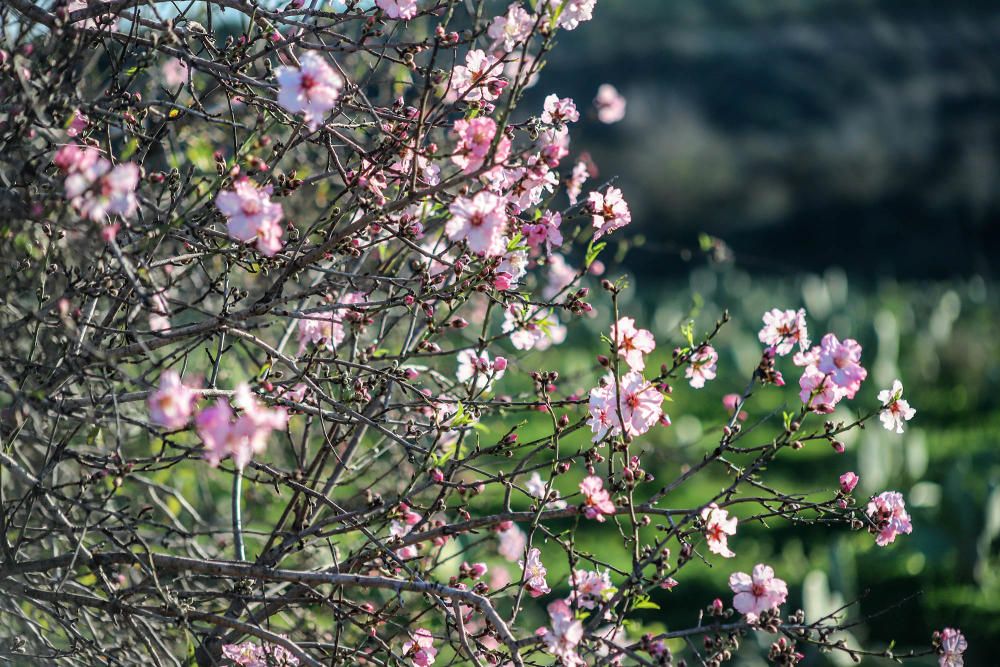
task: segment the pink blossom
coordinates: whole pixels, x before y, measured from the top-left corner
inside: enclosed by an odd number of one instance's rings
[[[67,134],[71,137],[75,137],[85,130],[89,123],[89,118],[78,110],[75,110],[71,121],[67,129]]]
[[[618,389],[610,376],[600,385],[591,390],[589,404],[590,417],[588,424],[594,434],[593,441],[598,442],[608,434],[616,435],[622,432],[622,421],[618,416],[619,409],[624,423],[624,432],[634,437],[644,434],[664,417],[662,409],[663,396],[653,384],[645,380],[639,371],[631,371],[620,380],[621,395],[620,406],[617,394]]]
[[[596,6],[597,0],[536,0],[537,9],[548,18],[560,8],[557,23],[558,27],[568,30],[573,30],[583,22],[590,21],[593,17],[593,12]]]
[[[476,49],[470,51],[466,57],[465,65],[456,66],[453,71],[451,83],[455,94],[467,101],[492,101],[498,99],[507,82],[497,74],[503,70],[497,59],[481,50]]]
[[[498,256],[504,253],[506,246],[503,230],[507,219],[504,200],[500,196],[484,190],[479,192],[471,199],[460,197],[453,202],[449,209],[452,215],[444,228],[449,239],[456,241],[465,240],[472,252],[489,256]]]
[[[753,623],[761,613],[778,607],[785,602],[787,595],[787,586],[785,581],[775,578],[772,568],[763,564],[758,564],[753,568],[752,575],[740,572],[732,574],[729,579],[729,585],[735,594],[733,606],[739,612],[745,615],[748,622]]]
[[[816,366],[811,365],[806,367],[800,379],[800,399],[813,411],[820,414],[829,414],[843,397],[844,393],[840,387],[836,386],[831,377],[818,370]]]
[[[258,250],[265,256],[273,256],[283,246],[280,238],[283,232],[279,222],[283,215],[282,205],[271,202],[270,197],[272,190],[271,186],[260,188],[248,178],[243,177],[233,183],[233,189],[219,192],[214,203],[227,219],[227,231],[230,237],[242,242],[255,242]]]
[[[518,561],[524,571],[525,589],[531,597],[539,597],[551,592],[545,580],[547,571],[541,561],[540,556],[540,550],[537,548],[531,548],[528,552],[526,561]]]
[[[333,311],[319,313],[311,313],[298,320],[298,331],[299,347],[298,354],[302,355],[310,344],[321,346],[331,352],[342,343],[346,336],[345,330],[340,318],[336,317]]]
[[[712,503],[701,511],[701,517],[705,524],[705,533],[710,552],[732,559],[736,554],[728,548],[728,536],[735,535],[738,521],[735,517],[730,518],[727,511],[718,507],[717,503]]]
[[[567,123],[577,122],[579,119],[579,114],[574,102],[571,98],[560,98],[555,94],[550,94],[545,98],[541,118],[543,122],[554,125],[561,125]]]
[[[841,489],[844,494],[850,494],[859,482],[860,478],[855,472],[846,472],[839,477],[839,481]]]
[[[568,602],[582,609],[594,609],[609,597],[613,593],[614,589],[608,572],[590,571],[579,569],[574,569],[570,577],[570,583],[571,589]]]
[[[545,506],[554,509],[561,509],[567,506],[566,501],[559,499],[559,492],[554,490],[546,490],[546,484],[542,479],[539,473],[536,470],[525,484],[525,488],[528,493],[535,498],[545,501]],[[554,499],[549,500],[549,496],[554,496]]]
[[[487,34],[494,41],[491,49],[496,49],[500,44],[507,53],[513,51],[530,37],[535,23],[537,19],[524,9],[517,1],[509,5],[506,14],[495,17],[488,27]]]
[[[375,0],[375,4],[382,10],[383,10],[388,18],[407,20],[415,18],[418,12],[417,0]]]
[[[488,352],[484,351],[480,353],[468,349],[460,352],[457,357],[458,365],[456,373],[456,381],[466,385],[471,379],[473,392],[477,393],[491,390],[494,381],[503,377],[506,366],[506,359],[502,365],[503,369],[497,368],[495,362],[491,362]]]
[[[450,159],[467,174],[475,172],[482,168],[492,146],[497,130],[496,122],[492,118],[481,116],[470,120],[460,119],[455,121],[453,129],[458,138],[457,148]],[[507,136],[503,136],[497,145],[491,164],[502,164],[510,154],[511,141]]]
[[[797,343],[801,352],[808,349],[810,344],[808,336],[804,309],[783,311],[776,308],[765,313],[763,317],[764,326],[760,331],[758,336],[761,343],[774,348],[777,354],[781,356],[787,355]]]
[[[588,201],[592,215],[592,223],[595,230],[594,238],[595,240],[626,225],[631,222],[631,215],[628,205],[623,198],[621,190],[610,185],[604,194],[597,192],[590,192]]]
[[[964,662],[963,654],[968,648],[968,643],[961,631],[951,628],[944,628],[940,633],[940,646],[939,667],[964,667]]]
[[[586,517],[601,522],[605,522],[604,515],[615,515],[616,509],[608,491],[603,488],[603,480],[595,476],[588,476],[581,481],[579,487],[585,499],[583,512]]]
[[[867,514],[877,531],[876,542],[877,546],[885,546],[893,542],[898,534],[910,534],[912,530],[911,520],[905,509],[905,504],[902,494],[894,491],[886,491],[871,499],[867,507]]]
[[[410,638],[402,646],[402,652],[403,656],[409,658],[416,667],[426,667],[434,663],[437,651],[433,646],[433,635],[427,630],[423,628],[419,628],[410,634]]]
[[[605,83],[600,86],[594,102],[600,122],[607,124],[612,124],[620,121],[624,118],[626,110],[626,100],[613,85]]]
[[[509,333],[511,342],[516,349],[523,350],[536,350],[543,351],[554,345],[560,344],[565,340],[567,332],[566,327],[561,324],[555,312],[548,310],[538,310],[533,307],[530,316],[528,306],[518,305],[512,305],[505,312],[505,318],[501,328],[504,333]]]
[[[161,373],[159,388],[148,397],[148,405],[151,420],[165,429],[172,431],[182,428],[187,425],[198,399],[198,391],[184,384],[178,372],[173,370],[166,370]]]
[[[583,186],[589,176],[589,170],[585,162],[579,161],[574,167],[570,178],[567,183],[567,195],[571,205],[576,205]]]
[[[325,60],[321,55],[313,52],[307,52],[300,57],[300,68],[282,67],[277,70],[276,77],[279,86],[278,103],[291,113],[303,113],[304,118],[310,129],[316,129],[328,111],[333,109],[344,85],[344,80]]]
[[[527,543],[527,539],[525,533],[518,528],[516,524],[511,523],[505,530],[500,531],[498,535],[500,543],[498,549],[498,553],[510,562],[518,561],[523,556]]]
[[[563,242],[563,237],[559,229],[562,221],[561,213],[546,210],[535,223],[530,223],[523,225],[522,230],[527,244],[534,249],[538,249],[544,244],[554,247],[560,247]]]
[[[175,88],[187,82],[189,71],[189,67],[187,63],[177,58],[170,58],[165,61],[161,67],[161,72],[164,82],[168,87]]]
[[[94,161],[87,155],[76,154],[76,169],[70,172],[65,181],[65,194],[74,208],[84,217],[98,223],[104,222],[109,215],[131,216],[137,211],[137,201],[134,193],[139,181],[139,167],[130,162],[114,166],[105,158],[99,157]]]
[[[622,317],[611,328],[611,336],[616,346],[616,351],[625,361],[632,370],[641,371],[645,369],[645,362],[644,355],[652,353],[656,345],[654,336],[649,330],[636,328],[632,317]]]
[[[234,413],[228,402],[221,398],[212,406],[200,411],[195,419],[196,429],[205,446],[205,458],[215,467],[225,456],[232,456],[237,469],[243,469],[255,454],[262,453],[267,443],[267,439],[273,430],[284,430],[287,425],[287,411],[283,408],[269,409],[259,404],[253,396],[248,385],[244,383],[237,387],[233,400],[243,412],[239,417],[233,420]]]
[[[583,639],[584,631],[582,622],[574,617],[573,613],[564,600],[556,600],[549,604],[547,609],[550,616],[550,627],[540,629],[547,652],[558,658],[564,667],[581,667],[586,664],[576,652],[576,648]]]
[[[878,399],[884,407],[878,414],[884,428],[899,434],[904,433],[904,422],[912,419],[916,412],[902,396],[903,390],[902,384],[898,379],[893,382],[892,388],[879,392]]]
[[[861,347],[854,339],[846,339],[841,343],[833,333],[828,333],[821,339],[819,361],[817,365],[818,369],[824,373],[829,374],[834,384],[843,389],[846,397],[850,399],[854,397],[862,382],[867,376],[867,371],[860,365]]]
[[[70,143],[59,149],[54,156],[53,163],[65,174],[76,172],[85,172],[97,163],[101,156],[98,150],[89,146],[74,143]]]
[[[694,388],[703,388],[707,380],[711,380],[716,377],[718,354],[711,345],[703,345],[692,355],[685,373],[685,377],[689,379],[690,386]]]

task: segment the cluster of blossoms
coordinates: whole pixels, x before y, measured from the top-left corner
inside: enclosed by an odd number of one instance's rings
[[[274,644],[259,645],[248,641],[240,644],[226,644],[222,646],[222,654],[233,663],[242,667],[293,667],[300,664],[299,658],[282,646]]]
[[[214,200],[220,212],[226,217],[228,234],[233,238],[244,243],[254,243],[258,251],[265,256],[273,256],[284,246],[281,238],[283,231],[280,222],[283,216],[282,206],[269,200],[273,190],[269,185],[262,188],[246,177],[237,179],[233,184],[232,190],[221,191]]]
[[[135,192],[139,182],[139,166],[130,162],[115,165],[91,146],[72,143],[66,145],[55,154],[54,163],[65,175],[65,195],[77,213],[83,217],[100,224],[108,223],[110,216],[132,217],[136,213],[137,203]],[[112,239],[117,232],[117,224],[109,223],[104,235]]]
[[[184,428],[193,419],[196,430],[205,445],[205,459],[215,467],[223,459],[231,455],[237,469],[243,469],[255,455],[263,452],[272,431],[285,429],[288,421],[287,411],[283,408],[267,408],[256,400],[247,384],[240,384],[234,392],[234,402],[241,413],[238,418],[227,400],[220,398],[212,405],[195,412],[199,391],[183,383],[178,373],[168,369],[162,373],[159,388],[149,396],[148,403],[151,417],[155,423],[169,430]]]

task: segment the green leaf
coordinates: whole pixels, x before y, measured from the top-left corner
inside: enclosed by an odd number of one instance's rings
[[[120,156],[120,160],[124,161],[129,159],[133,155],[134,155],[138,147],[138,142],[137,138],[133,137],[127,143],[123,149]]]
[[[588,269],[597,258],[600,253],[606,246],[606,242],[602,242],[595,244],[593,239],[588,246],[585,259],[585,265]]]

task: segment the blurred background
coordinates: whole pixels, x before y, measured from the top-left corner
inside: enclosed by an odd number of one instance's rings
[[[653,330],[665,351],[682,340],[677,326],[692,317],[703,333],[727,307],[735,319],[719,338],[720,377],[701,392],[679,391],[670,411],[675,423],[645,446],[657,450],[658,479],[675,477],[681,463],[711,446],[725,393],[740,391],[759,356],[760,315],[771,307],[807,309],[814,340],[828,330],[860,340],[870,375],[855,410],[874,405],[876,392],[900,377],[918,414],[903,437],[874,426],[855,434],[843,455],[814,445],[770,470],[790,488],[830,493],[840,472],[857,470],[863,495],[893,488],[905,494],[915,525],[913,534],[879,550],[867,534],[777,525],[741,533],[735,565],[746,569],[765,558],[792,586],[792,600],[815,618],[846,602],[861,599],[847,614],[858,622],[850,640],[881,649],[894,639],[899,650],[926,645],[933,628],[960,626],[971,642],[967,665],[997,664],[993,651],[1000,636],[1000,341],[1000,306],[995,275],[1000,247],[1000,152],[1000,7],[994,2],[893,0],[600,0],[594,21],[563,34],[525,108],[536,108],[549,91],[573,97],[581,109],[589,108],[600,83],[612,83],[629,101],[624,121],[604,126],[591,116],[573,131],[574,149],[589,152],[600,171],[597,184],[614,177],[633,209],[633,222],[608,275],[632,274],[628,312]],[[681,588],[662,595],[646,622],[675,628],[690,623],[691,604],[725,594],[728,568],[691,568]],[[591,351],[593,341],[570,338],[566,359]],[[847,657],[810,655],[806,664],[851,664]],[[779,409],[792,393],[757,405]],[[739,664],[765,664],[746,651]],[[719,480],[705,479],[703,490],[718,488]],[[607,546],[595,530],[592,547]],[[845,407],[834,418],[853,416]]]

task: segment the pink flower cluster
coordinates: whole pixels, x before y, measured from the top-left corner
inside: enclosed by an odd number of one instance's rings
[[[572,610],[564,600],[556,600],[549,604],[547,609],[550,617],[550,626],[546,628],[540,628],[538,632],[542,637],[547,652],[557,658],[564,667],[581,667],[586,664],[577,652],[577,647],[583,639],[584,631],[582,622],[575,618]]]
[[[778,355],[783,356],[789,354],[797,344],[801,352],[807,350],[810,344],[808,337],[806,321],[806,314],[804,309],[783,311],[776,308],[764,314],[763,318],[764,326],[760,331],[758,336],[761,343],[774,349]]]
[[[464,173],[468,174],[478,171],[483,167],[491,149],[497,130],[496,122],[491,118],[483,116],[469,120],[461,119],[455,121],[453,129],[458,141],[451,159]],[[510,154],[511,146],[511,139],[504,135],[498,142],[491,161],[491,165],[502,164]]]
[[[222,655],[241,667],[293,667],[299,664],[299,659],[293,654],[282,646],[269,644],[262,646],[249,641],[239,644],[226,644],[222,646]]]
[[[97,223],[107,222],[109,216],[116,215],[128,218],[135,214],[138,204],[134,193],[140,178],[139,167],[131,162],[114,165],[93,147],[76,144],[67,144],[55,154],[54,163],[66,176],[64,184],[65,196],[80,215]],[[109,226],[110,237],[114,236],[118,226]]]
[[[886,491],[871,499],[867,507],[867,514],[876,532],[876,544],[881,547],[892,543],[898,534],[909,534],[913,531],[910,517],[906,511],[903,497],[901,493],[893,491]]]
[[[343,342],[346,336],[344,320],[357,315],[357,311],[348,311],[345,315],[345,308],[326,311],[304,315],[297,321],[299,346],[298,352],[301,356],[310,344],[322,347],[332,352]],[[348,305],[362,303],[365,298],[363,294],[358,292],[349,292],[343,296],[339,305]]]
[[[242,412],[237,418],[228,401],[220,398],[211,406],[200,411],[195,418],[196,431],[206,445],[205,457],[212,466],[217,466],[224,457],[231,456],[237,468],[242,470],[256,454],[263,452],[272,431],[286,429],[288,419],[287,411],[283,408],[268,408],[261,405],[253,396],[248,385],[244,383],[238,386],[235,393],[234,402]]]
[[[612,583],[608,572],[590,571],[579,569],[574,569],[570,577],[570,584],[571,590],[567,602],[582,609],[594,609],[607,600],[615,589]]]
[[[473,350],[463,350],[457,356],[458,366],[456,373],[456,380],[464,385],[472,380],[472,387],[474,392],[488,391],[492,388],[493,382],[503,377],[507,366],[507,359],[500,355],[491,361],[488,352],[484,351],[479,354]]]
[[[841,342],[834,334],[828,333],[822,339],[820,345],[807,352],[798,353],[795,357],[795,364],[806,367],[799,381],[801,400],[813,411],[821,414],[830,413],[843,398],[852,399],[859,389],[862,382],[867,376],[867,372],[860,362],[862,348],[854,339],[846,339]]]
[[[600,122],[607,124],[612,124],[620,121],[624,118],[626,110],[626,100],[613,85],[605,83],[600,86],[594,102]]]
[[[638,371],[631,371],[621,378],[619,385],[621,393],[612,376],[605,377],[601,384],[590,391],[589,406],[590,416],[587,423],[592,428],[594,442],[602,441],[609,434],[613,436],[624,433],[634,437],[644,434],[665,417],[662,410],[663,394]]]
[[[227,231],[230,236],[244,243],[255,242],[258,251],[269,257],[277,253],[283,246],[281,239],[283,231],[279,223],[283,215],[282,205],[270,202],[271,186],[260,188],[248,178],[244,177],[234,181],[232,189],[219,192],[215,200],[216,206],[227,219]]]

